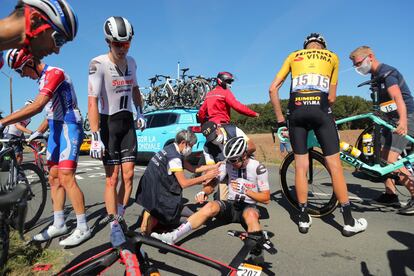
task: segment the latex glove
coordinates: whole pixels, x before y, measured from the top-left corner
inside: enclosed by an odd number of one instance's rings
[[[137,125],[138,129],[139,129],[143,130],[146,126],[146,121],[143,115],[141,114],[139,115],[138,116],[137,121]]]
[[[204,203],[208,198],[208,194],[207,196],[204,191],[202,191],[198,192],[195,196],[195,198],[196,202],[200,203]]]
[[[34,132],[29,136],[28,141],[29,142],[30,142],[36,138],[43,135],[44,134],[38,131],[36,131]]]
[[[94,132],[93,131],[91,139],[92,137],[90,152],[90,156],[93,158],[98,159],[102,159],[103,156],[105,151],[105,146],[102,141],[99,132]]]

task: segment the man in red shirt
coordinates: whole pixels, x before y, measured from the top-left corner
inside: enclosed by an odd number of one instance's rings
[[[234,96],[230,89],[231,88],[231,84],[234,80],[233,75],[228,72],[220,72],[217,76],[217,86],[212,90],[208,92],[204,101],[198,113],[198,117],[201,124],[207,121],[211,121],[219,125],[224,124],[230,123],[230,109],[232,108],[241,114],[251,117],[258,117],[260,114],[252,110],[238,101]]]

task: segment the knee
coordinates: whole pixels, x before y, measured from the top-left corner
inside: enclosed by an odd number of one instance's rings
[[[251,222],[258,221],[259,219],[259,215],[257,211],[255,209],[249,208],[250,209],[246,209],[243,215],[244,218],[246,222]]]
[[[72,171],[66,170],[60,170],[58,175],[59,183],[66,189],[73,187],[73,186],[75,183],[74,179],[74,175]]]
[[[214,202],[208,202],[201,210],[205,216],[209,217],[213,217],[217,215],[219,213],[220,209],[218,203]]]
[[[132,170],[128,170],[122,173],[123,175],[123,179],[125,180],[124,182],[128,185],[132,185],[132,180],[134,175],[134,171]]]

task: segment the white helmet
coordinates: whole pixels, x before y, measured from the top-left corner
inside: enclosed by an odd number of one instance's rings
[[[30,99],[25,102],[25,106],[32,104],[34,101],[35,100]]]
[[[247,148],[247,143],[244,137],[240,136],[232,138],[225,144],[223,151],[223,154],[226,159],[232,159],[240,157],[246,152]]]
[[[64,0],[22,0],[23,3],[29,6],[33,7],[41,12],[49,19],[50,23],[59,30],[61,34],[65,36],[68,41],[70,41],[74,39],[77,33],[78,26],[78,22],[77,17],[74,11],[68,3]]]
[[[110,41],[120,42],[124,42],[131,41],[132,38],[134,34],[133,28],[132,26],[126,18],[115,16],[114,16],[107,19],[104,24],[104,31],[106,38]]]

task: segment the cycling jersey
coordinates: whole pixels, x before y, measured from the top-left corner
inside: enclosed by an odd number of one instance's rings
[[[330,85],[337,85],[339,61],[337,55],[330,51],[325,49],[321,50],[317,49],[303,49],[291,53],[285,61],[281,69],[276,76],[284,80],[290,71],[292,80],[291,87],[291,93],[298,92],[318,91],[328,93],[329,91]]]
[[[244,194],[241,194],[234,190],[231,185],[231,181],[237,180],[238,181],[244,182],[244,186],[254,192],[261,192],[269,190],[268,172],[265,166],[258,161],[250,158],[245,168],[241,168],[237,169],[232,164],[228,163],[221,165],[219,169],[220,171],[219,177],[219,181],[223,181],[226,176],[228,176],[228,187],[229,191],[228,200],[247,203],[250,204],[254,204],[257,202],[255,200]]]
[[[132,95],[133,87],[137,87],[136,72],[136,65],[135,60],[131,57],[127,55],[127,66],[125,72],[122,72],[109,58],[108,54],[105,54],[92,59],[89,66],[88,91],[88,96],[99,98],[101,104],[99,114],[112,115],[122,111],[126,111],[133,112],[132,105]]]
[[[82,119],[81,114],[78,108],[77,99],[71,80],[62,69],[45,65],[45,66],[41,73],[38,81],[39,87],[39,94],[48,96],[50,99],[45,108],[48,120],[51,120],[69,123],[81,123]]]
[[[174,143],[165,147],[151,159],[140,181],[136,194],[136,202],[145,208],[148,212],[159,220],[164,224],[170,224],[179,220],[182,207],[182,188],[173,172],[183,171],[183,165],[184,159],[183,155],[179,153],[177,145]]]
[[[220,86],[217,86],[212,90],[208,92],[202,105],[199,110],[198,115],[201,124],[207,121],[212,121],[217,124],[221,124],[230,123],[230,109],[232,108],[241,114],[252,117],[255,117],[257,113],[241,103],[235,98],[233,94],[229,89],[225,89]]]
[[[216,163],[224,160],[223,149],[225,144],[229,139],[240,136],[244,137],[247,142],[249,139],[245,133],[239,128],[234,125],[230,124],[226,124],[219,127],[224,136],[224,139],[222,144],[217,145],[211,142],[206,142],[203,148],[203,152],[205,159],[205,161],[207,165],[214,164]]]
[[[13,135],[17,137],[20,137],[23,133],[21,130],[17,129],[16,125],[14,124],[13,124],[6,126],[6,127],[3,132],[5,134]],[[29,117],[28,119],[24,120],[18,123],[20,124],[24,127],[26,127],[30,124],[31,120]],[[20,110],[16,110],[15,112],[19,111]]]

